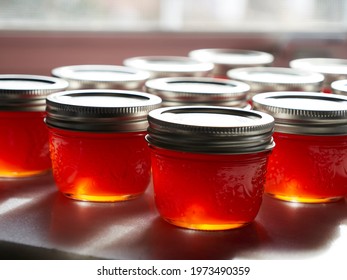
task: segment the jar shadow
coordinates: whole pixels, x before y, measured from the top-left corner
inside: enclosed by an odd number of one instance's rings
[[[334,240],[338,239],[340,235],[339,226],[347,223],[347,205],[346,200],[323,204],[313,204],[295,203],[282,201],[269,197],[265,195],[263,204],[257,220],[265,226],[268,233],[269,237],[263,245],[265,251],[271,251],[273,256],[279,256],[276,258],[288,259],[305,258],[315,256],[322,254],[328,250]],[[251,258],[255,254],[250,254]]]

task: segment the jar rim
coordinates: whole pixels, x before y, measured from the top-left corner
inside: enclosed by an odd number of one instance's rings
[[[210,153],[229,153],[234,154],[247,153],[272,149],[274,144],[272,138],[274,122],[273,117],[265,113],[249,110],[219,106],[177,106],[157,109],[150,112],[148,116],[149,127],[146,139],[151,144],[163,148],[167,148],[184,151]]]
[[[265,65],[271,64],[275,58],[272,54],[265,52],[253,50],[238,49],[218,48],[207,48],[205,49],[199,49],[193,50],[188,53],[188,56],[201,61],[206,61],[211,62],[218,65],[226,65],[232,67],[246,66]]]
[[[202,62],[188,57],[182,56],[140,56],[136,57],[131,57],[124,60],[123,63],[125,66],[143,70],[147,71],[151,73],[151,77],[176,76],[205,76],[212,71],[214,67],[213,63],[206,62]]]
[[[162,99],[157,96],[143,92],[120,90],[104,90],[90,89],[88,90],[73,90],[52,94],[47,97],[46,106],[47,117],[45,122],[49,125],[61,128],[85,131],[144,131],[147,127],[147,116],[148,112],[159,107]]]
[[[2,110],[17,111],[44,111],[45,100],[48,95],[57,92],[64,91],[68,86],[68,82],[62,79],[48,76],[20,74],[0,74],[0,107]]]
[[[329,94],[317,92],[305,92],[286,91],[282,92],[269,92],[257,94],[252,98],[254,109],[271,114],[275,119],[275,130],[279,132],[303,134],[332,135],[347,134],[347,96],[343,96],[334,94]]]
[[[83,64],[81,65],[70,65],[53,68],[51,72],[54,77],[58,77],[66,80],[74,84],[74,88],[90,88],[127,89],[127,83],[136,83],[137,87],[146,81],[150,76],[149,72],[129,67],[117,65],[95,64]]]
[[[247,98],[247,94],[250,88],[248,84],[242,82],[216,78],[208,77],[169,77],[163,78],[151,79],[146,82],[144,87],[147,92],[160,96],[164,101],[171,102],[193,103],[200,102],[212,103],[217,102],[221,103],[224,102],[244,102]]]

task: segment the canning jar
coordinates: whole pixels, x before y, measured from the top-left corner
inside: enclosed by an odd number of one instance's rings
[[[64,79],[69,82],[69,90],[84,89],[108,89],[131,90],[141,90],[143,85],[150,75],[148,72],[124,66],[110,65],[74,65],[70,66],[63,66],[52,69],[52,75]]]
[[[297,69],[299,69],[318,72],[324,75],[325,79],[320,91],[327,93],[331,93],[332,92],[330,84],[334,81],[343,79],[347,79],[347,59],[331,58],[299,58],[301,59],[296,59],[289,62],[290,67]]]
[[[286,92],[272,92],[254,95],[253,104],[255,109],[271,114],[275,119],[275,126],[274,139],[276,146],[269,160],[265,191],[272,196],[284,200],[297,202],[316,203],[321,203],[335,201],[344,197],[347,193],[347,97],[339,95],[322,93]]]
[[[272,138],[274,119],[270,115],[250,110],[215,106],[179,106],[177,107],[166,107],[154,110],[149,113],[149,126],[146,138],[151,150],[153,182],[156,206],[162,218],[168,222],[180,227],[201,230],[223,230],[241,227],[250,223],[255,219],[261,205],[268,156],[274,145]]]
[[[246,68],[241,68],[229,70],[227,74],[230,79],[241,81],[250,85],[249,97],[250,101],[255,94],[263,92],[278,91],[319,91],[323,82],[324,78],[322,74],[304,70],[281,67],[244,67]]]
[[[66,81],[51,77],[32,75],[0,75],[0,145],[1,149],[0,156],[0,177],[14,178],[19,177],[25,177],[37,175],[51,171],[51,164],[49,156],[47,129],[43,122],[45,115],[45,99],[48,94],[66,89],[68,85]]]
[[[333,93],[347,96],[347,79],[345,80],[339,80],[335,81],[331,84],[331,88]]]
[[[59,190],[68,197],[78,200],[108,202],[132,199],[143,193],[146,189],[150,181],[150,156],[148,147],[144,138],[146,133],[148,112],[160,106],[161,101],[159,97],[145,93],[133,91],[111,90],[98,90],[75,90],[52,94],[47,97],[47,114],[46,123],[49,129],[49,139],[54,179]]]
[[[145,90],[149,93],[157,95],[162,98],[162,106],[202,105],[221,106],[237,107],[244,108],[249,106],[247,99],[247,93],[250,89],[249,85],[242,82],[220,79],[209,77],[174,77],[172,78],[160,78],[148,80],[145,84]]]
[[[214,77],[221,78],[227,78],[227,71],[231,69],[238,68],[248,67],[263,66],[268,66],[272,64],[274,60],[274,56],[271,54],[266,52],[250,50],[234,49],[220,49],[213,48],[209,49],[201,49],[193,50],[189,52],[188,56],[199,61],[206,62],[210,62],[214,64],[214,68],[212,74]]]
[[[212,63],[206,62],[201,62],[191,58],[182,56],[143,56],[141,57],[133,57],[125,59],[123,62],[125,66],[133,68],[150,72],[150,78],[171,77],[193,77],[210,76],[214,66]]]

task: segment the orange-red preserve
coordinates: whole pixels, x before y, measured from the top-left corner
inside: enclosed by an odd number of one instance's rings
[[[146,133],[148,112],[160,106],[161,101],[159,97],[141,92],[114,90],[76,90],[53,94],[47,97],[47,115],[46,122],[49,128],[50,151],[52,162],[54,179],[59,190],[68,197],[79,200],[107,202],[125,200],[137,197],[145,191],[150,181],[151,166],[149,149],[144,137]]]
[[[261,206],[267,162],[270,152],[274,145],[272,139],[273,119],[270,115],[254,111],[224,107],[210,106],[180,106],[157,109],[149,113],[149,129],[146,138],[151,148],[153,181],[156,206],[162,218],[175,225],[186,228],[202,230],[223,230],[241,227],[248,224],[254,220]]]
[[[273,115],[275,119],[275,127],[274,138],[276,146],[269,159],[268,169],[265,192],[274,197],[288,201],[312,203],[321,203],[335,201],[343,198],[347,193],[347,97],[333,94],[294,92],[276,92],[259,94],[253,97],[253,103],[256,109]]]
[[[44,123],[45,111],[45,99],[48,94],[66,89],[68,85],[66,81],[46,76],[26,75],[0,75],[0,173],[0,177],[7,178],[27,177],[41,174],[47,172],[51,169],[51,163],[49,155],[47,128]]]

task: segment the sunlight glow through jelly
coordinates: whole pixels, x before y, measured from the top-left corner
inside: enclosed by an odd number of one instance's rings
[[[268,157],[274,145],[272,140],[273,118],[269,115],[254,111],[233,108],[212,106],[180,106],[153,110],[149,114],[149,129],[146,138],[151,148],[153,181],[156,206],[162,218],[172,224],[186,228],[202,230],[225,230],[245,226],[254,220],[261,206],[267,162]]]
[[[151,171],[150,154],[145,138],[147,124],[147,115],[149,111],[160,106],[161,101],[159,97],[141,92],[114,90],[76,90],[51,95],[47,97],[47,115],[46,122],[49,128],[50,150],[53,168],[54,179],[59,190],[68,197],[79,200],[108,202],[132,199],[143,193],[149,184]]]
[[[47,95],[59,91],[66,89],[68,85],[66,81],[51,77],[31,75],[0,75],[0,173],[0,177],[7,178],[13,178],[33,176],[45,173],[51,170],[51,163],[49,155],[47,128],[44,123],[45,111],[45,100]]]
[[[296,202],[317,203],[332,202],[343,198],[347,193],[347,97],[335,94],[294,92],[275,92],[259,94],[253,97],[253,103],[256,109],[273,115],[275,119],[275,131],[273,136],[276,146],[269,159],[268,170],[265,189],[266,193],[279,199]]]

